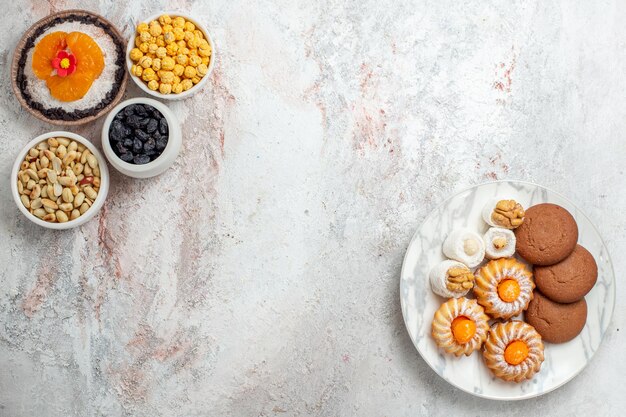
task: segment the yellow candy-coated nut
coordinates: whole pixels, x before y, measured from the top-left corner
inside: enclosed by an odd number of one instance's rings
[[[165,47],[161,46],[162,47],[158,47],[158,48],[156,51],[156,56],[159,58],[163,58],[167,56],[167,51]]]
[[[195,35],[194,33],[189,31],[185,31],[184,34],[184,39],[188,44],[189,40],[195,39]]]
[[[143,67],[139,65],[132,65],[131,69],[131,73],[136,76],[141,77],[143,72]]]
[[[183,91],[187,91],[188,90],[193,86],[193,82],[189,79],[185,79],[181,81],[181,84]]]
[[[203,32],[198,29],[197,29],[193,31],[197,38],[198,37],[200,39],[204,39],[204,35]]]
[[[186,55],[190,55],[190,50],[186,47],[182,47],[184,48],[179,48],[179,55],[181,54]]]
[[[192,22],[188,21],[184,24],[184,29],[187,31],[193,32],[196,28],[194,24]]]
[[[149,31],[152,36],[157,37],[162,34],[162,27],[157,23],[153,25],[150,25],[150,27]]]
[[[164,70],[169,71],[174,70],[176,66],[175,63],[174,59],[172,57],[166,56],[161,61],[161,68]]]
[[[165,33],[171,33],[173,30],[174,29],[172,25],[170,24],[166,24],[162,26],[164,34]]]
[[[173,31],[171,32],[174,34],[176,41],[179,41],[184,40],[184,31],[182,28],[178,27],[174,27]]]
[[[166,71],[162,70],[158,72],[158,74],[159,78],[162,83],[171,84],[174,82],[174,73],[171,71]]]
[[[203,64],[199,64],[196,68],[197,75],[201,77],[202,77],[207,74],[208,69],[207,65]]]
[[[198,49],[198,55],[202,57],[207,57],[211,56],[211,49],[209,48],[202,48]]]
[[[155,72],[152,68],[146,68],[145,70],[144,68],[142,75],[142,79],[147,82],[154,80],[156,80],[157,76]]]
[[[147,53],[149,48],[149,44],[146,42],[142,42],[138,47],[143,54]]]
[[[149,27],[147,23],[143,22],[137,26],[137,32],[139,33],[149,31]]]
[[[192,56],[197,56],[198,54],[198,50],[196,49],[191,49],[189,50],[189,54],[190,58]]]
[[[146,69],[151,67],[152,63],[152,59],[151,58],[147,56],[143,56],[139,61],[139,65]]]
[[[177,42],[176,42],[179,48],[185,48],[186,46],[186,42],[183,40],[177,40]]]
[[[159,46],[155,43],[151,43],[150,45],[149,43],[148,53],[152,54],[156,54],[157,49],[158,51]]]
[[[196,70],[195,68],[191,66],[187,66],[184,71],[184,73],[183,73],[186,78],[192,78],[196,76]]]
[[[151,37],[152,37],[149,31],[143,31],[139,33],[139,36],[142,42],[146,42],[150,41]]]
[[[196,55],[192,55],[189,59],[189,65],[196,67],[202,63],[202,59],[198,56]]]
[[[133,48],[130,52],[130,58],[131,60],[136,62],[137,61],[143,56],[143,54],[140,49],[136,48]]]
[[[168,15],[166,14],[159,16],[158,20],[161,25],[167,25],[171,23],[172,21],[171,17]]]
[[[156,71],[159,71],[162,67],[162,60],[158,58],[154,58],[152,61],[152,65],[151,68]]]
[[[136,47],[139,47],[142,42],[141,38],[138,36],[135,37],[135,41],[134,43]]]
[[[166,44],[164,40],[164,37],[165,36],[161,35],[157,37],[156,44],[160,47],[165,47]]]
[[[163,29],[159,23],[155,20],[152,20],[148,26],[150,29],[150,34],[153,36],[159,36],[162,32],[163,34]]]
[[[178,50],[179,49],[177,44],[175,43],[171,43],[167,45],[166,48],[167,55],[176,57]]]
[[[171,23],[174,27],[175,28],[184,28],[185,24],[185,20],[183,17],[179,16],[173,19]]]
[[[182,76],[184,72],[185,67],[183,65],[177,64],[175,66],[174,64],[173,73],[177,76]],[[163,69],[166,69],[164,66]]]
[[[151,44],[156,44],[157,40],[157,37],[155,36],[151,36],[149,42]]]
[[[159,84],[158,81],[154,80],[150,80],[147,85],[149,89],[155,91],[159,88]]]
[[[172,88],[171,84],[169,84],[161,83],[159,86],[159,92],[162,94],[170,94],[172,90]]]
[[[210,58],[208,57],[202,57],[202,64],[206,65],[208,68],[208,66],[210,62]]]
[[[197,77],[193,77],[191,80],[193,84],[198,84],[200,82],[201,78],[196,76]]]
[[[210,46],[209,42],[205,39],[200,38],[198,46],[198,48],[202,49],[209,48],[210,48]]]
[[[187,65],[189,59],[187,56],[187,55],[180,53],[181,54],[177,55],[176,60],[177,63],[184,66]]]
[[[175,37],[173,33],[171,32],[165,32],[163,36],[164,36],[164,41],[168,46],[171,45],[176,45],[177,49],[179,47],[174,43],[173,42],[175,41]]]
[[[197,48],[199,45],[199,41],[195,36],[191,39],[186,41],[187,43],[188,48],[193,49]]]
[[[176,83],[172,85],[172,89],[171,92],[175,94],[178,94],[182,92],[183,91],[183,87],[181,83]]]

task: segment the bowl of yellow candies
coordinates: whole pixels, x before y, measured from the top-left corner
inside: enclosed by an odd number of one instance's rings
[[[151,16],[137,25],[136,30],[127,47],[127,66],[133,80],[143,91],[157,98],[168,100],[180,100],[191,96],[200,90],[207,81],[215,62],[215,49],[214,44],[208,32],[203,25],[189,16],[176,12],[167,12]]]

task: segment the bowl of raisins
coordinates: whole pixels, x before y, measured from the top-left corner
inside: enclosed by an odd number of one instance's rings
[[[180,150],[182,139],[180,125],[172,111],[161,102],[147,98],[134,98],[118,104],[109,114],[105,120],[102,131],[102,146],[105,156],[113,167],[125,175],[136,178],[147,178],[159,175],[168,169],[174,162]]]

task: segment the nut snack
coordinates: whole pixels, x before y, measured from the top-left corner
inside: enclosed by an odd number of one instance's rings
[[[450,298],[456,298],[461,297],[468,293],[474,285],[474,276],[471,271],[467,266],[460,262],[452,260],[445,260],[433,267],[429,274],[431,289],[437,294],[443,297]]]
[[[191,88],[196,84],[207,74],[212,54],[212,47],[202,32],[191,22],[180,16],[161,15],[158,19],[147,23],[140,23],[136,28],[135,47],[130,52],[129,57],[133,63],[131,70],[132,75],[141,78],[146,84],[150,90],[157,91],[162,94],[178,94]]]
[[[525,214],[525,210],[519,203],[514,200],[498,199],[493,199],[484,206],[482,213],[483,218],[488,225],[495,227],[499,227],[507,229],[514,229],[520,226],[523,222]]]
[[[78,218],[90,209],[98,195],[101,180],[100,169],[97,158],[83,145],[67,138],[59,137],[45,140],[29,150],[21,164],[17,179],[17,187],[21,202],[30,213],[47,222],[56,223],[64,223]]]

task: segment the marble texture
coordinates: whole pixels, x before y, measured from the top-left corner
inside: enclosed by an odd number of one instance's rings
[[[616,288],[613,267],[605,245],[593,224],[571,201],[552,191],[533,184],[517,181],[500,181],[483,184],[463,191],[447,200],[432,211],[426,218],[409,245],[402,269],[400,288],[403,315],[410,337],[424,359],[437,374],[454,385],[469,393],[485,398],[503,400],[518,400],[544,395],[568,382],[590,363],[609,327],[615,304]],[[541,370],[533,378],[515,385],[495,378],[484,364],[482,355],[475,353],[469,357],[456,358],[439,350],[431,336],[431,330],[434,313],[446,299],[438,296],[432,292],[428,275],[432,265],[437,265],[445,259],[442,248],[446,236],[462,227],[483,234],[489,227],[484,220],[483,208],[486,202],[498,197],[517,200],[524,208],[543,203],[553,203],[562,206],[572,214],[577,222],[579,235],[578,242],[592,253],[598,266],[598,279],[592,290],[585,296],[588,311],[586,325],[578,336],[569,342],[560,344],[545,343],[544,359]],[[527,295],[532,290],[526,280]],[[512,317],[523,321],[523,315]]]
[[[0,67],[0,196],[0,416],[371,416],[621,415],[626,403],[622,387],[626,338],[623,274],[626,230],[624,185],[626,82],[626,6],[618,0],[592,2],[487,0],[451,1],[192,1],[20,0],[5,2]],[[410,238],[427,214],[453,192],[491,179],[520,179],[541,183],[567,196],[594,221],[614,258],[617,275],[617,304],[604,341],[588,367],[568,385],[539,398],[513,403],[494,402],[466,395],[436,375],[417,353],[404,327],[399,300],[400,267]],[[134,20],[160,9],[183,9],[206,23],[221,54],[204,92],[170,107],[184,123],[182,153],[173,167],[157,180],[131,180],[113,173],[110,196],[98,217],[78,230],[63,232],[43,231],[21,216],[10,196],[8,173],[20,146],[51,128],[23,111],[8,86],[11,51],[31,22],[52,12],[77,7],[100,12],[130,35]],[[73,130],[99,143],[101,121]],[[129,84],[128,97],[140,94]]]

